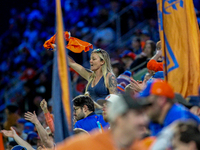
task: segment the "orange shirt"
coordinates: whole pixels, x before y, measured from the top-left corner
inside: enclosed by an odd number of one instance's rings
[[[56,150],[115,150],[117,149],[115,146],[114,142],[110,133],[110,131],[106,131],[102,133],[99,132],[89,135],[84,134],[75,136],[68,139],[67,139],[56,146]],[[137,142],[132,145],[134,146],[131,146],[130,150],[146,150],[148,149],[139,142]]]

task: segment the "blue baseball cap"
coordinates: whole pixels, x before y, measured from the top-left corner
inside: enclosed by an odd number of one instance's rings
[[[128,57],[129,57],[133,59],[134,60],[136,56],[137,55],[132,52],[133,51],[127,50],[125,50],[122,54],[118,55],[121,57],[119,58]]]
[[[140,92],[138,97],[147,97],[151,95],[153,95],[164,96],[168,98],[173,99],[175,95],[174,92],[173,88],[166,82],[160,79],[155,79],[149,82],[147,82],[147,84],[146,88],[142,91]]]
[[[28,122],[24,124],[24,128],[23,132],[26,133],[30,133],[28,132],[34,131],[34,127],[35,127],[33,123],[29,122]]]
[[[156,72],[153,76],[153,78],[160,79],[164,79],[164,72],[163,71],[160,71]]]
[[[18,146],[15,146],[11,149],[14,150],[28,150],[26,148],[20,145],[16,145]]]
[[[20,123],[24,124],[28,121],[23,118],[21,118],[16,121],[19,123]]]
[[[32,131],[28,132],[28,134],[27,141],[28,139],[31,140],[34,138],[37,138],[38,136],[38,134],[36,132]]]

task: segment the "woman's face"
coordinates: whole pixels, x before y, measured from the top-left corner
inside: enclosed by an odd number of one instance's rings
[[[151,45],[150,44],[146,44],[144,51],[144,52],[147,56],[148,58],[149,56],[152,57],[151,54],[152,48],[151,50]]]
[[[94,71],[95,71],[101,68],[101,67],[104,63],[104,61],[101,61],[101,60],[98,54],[94,53],[92,53],[91,56],[90,60],[91,70]]]

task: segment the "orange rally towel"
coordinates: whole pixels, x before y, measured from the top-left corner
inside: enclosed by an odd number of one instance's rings
[[[147,68],[150,70],[152,70],[156,72],[161,71],[163,71],[163,63],[161,62],[157,62],[156,60],[152,59],[147,63]]]
[[[65,31],[65,40],[69,42],[68,43],[66,47],[70,50],[75,53],[80,53],[84,50],[86,52],[93,48],[93,45],[89,43],[73,37],[70,37],[70,36],[69,32]],[[45,49],[54,49],[54,46],[51,44],[55,44],[56,36],[56,34],[49,39],[50,40],[45,41],[44,45],[43,45]]]
[[[45,41],[44,45],[43,45],[45,49],[54,49],[54,47],[55,46],[51,45],[55,43],[55,37],[57,36],[54,36],[56,35],[52,36],[49,40]]]

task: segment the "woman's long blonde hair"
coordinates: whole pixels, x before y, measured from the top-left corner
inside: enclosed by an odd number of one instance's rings
[[[106,87],[107,80],[106,75],[108,75],[106,74],[110,72],[114,75],[113,71],[112,70],[110,59],[109,55],[105,50],[101,49],[95,49],[91,52],[94,53],[96,53],[100,58],[101,61],[104,61],[104,64],[102,66],[102,71],[104,79],[104,83]],[[92,82],[96,76],[97,75],[93,72],[88,81],[88,83],[87,83],[85,92],[87,92],[88,87]]]

